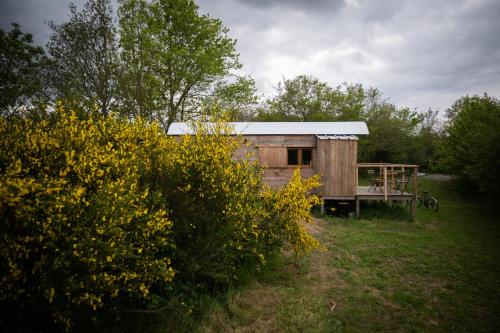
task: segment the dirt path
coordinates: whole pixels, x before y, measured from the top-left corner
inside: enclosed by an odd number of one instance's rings
[[[428,174],[424,176],[422,176],[422,178],[434,180],[441,181],[449,181],[455,178],[456,177],[452,175],[440,174]]]
[[[283,327],[294,327],[299,331],[306,331],[312,327],[322,327],[317,321],[325,321],[318,317],[318,312],[330,311],[336,307],[335,300],[325,299],[324,295],[334,288],[344,288],[346,283],[338,278],[338,272],[329,265],[329,261],[332,260],[332,254],[327,251],[314,251],[302,261],[291,260],[282,269],[286,273],[282,282],[277,280],[270,283],[257,283],[250,288],[245,288],[231,295],[226,309],[214,308],[205,325],[200,328],[200,332],[287,332]],[[325,229],[326,220],[314,217],[312,223],[306,225],[307,230],[315,237],[320,238]],[[300,318],[296,318],[297,314],[303,314]]]

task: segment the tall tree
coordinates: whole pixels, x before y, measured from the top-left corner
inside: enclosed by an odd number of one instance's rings
[[[459,175],[473,182],[481,191],[500,193],[500,111],[500,100],[485,94],[484,96],[465,96],[456,101],[447,112],[448,122],[445,129],[444,156],[442,163],[449,171]]]
[[[115,103],[117,64],[117,45],[111,5],[109,0],[89,0],[85,5],[82,11],[77,11],[76,6],[72,4],[69,6],[71,18],[66,22],[58,26],[52,22],[49,24],[52,32],[48,46],[48,50],[51,57],[51,69],[48,73],[47,80],[51,95],[55,98],[61,98],[77,106],[90,110],[96,110],[106,116],[113,108]]]
[[[410,153],[412,149],[414,136],[421,121],[421,117],[418,113],[407,108],[398,108],[393,104],[386,100],[382,100],[379,94],[377,100],[368,102],[369,107],[366,108],[364,117],[370,132],[368,136],[360,138],[359,145],[359,150],[360,160],[364,162],[408,162],[411,158]]]
[[[150,30],[150,10],[148,2],[143,0],[137,0],[135,1],[121,1],[118,11],[121,54],[120,52],[121,68],[119,82],[120,109],[122,113],[131,117],[141,117],[145,119],[152,120],[156,117],[156,113],[159,108],[158,102],[160,99],[160,87],[158,78],[153,69],[152,44],[152,40]]]
[[[175,119],[184,120],[190,117],[199,110],[197,103],[206,93],[216,80],[229,74],[231,70],[240,67],[235,50],[235,41],[226,36],[228,31],[219,20],[198,13],[198,6],[191,0],[154,0],[150,2],[143,0],[122,0],[119,11],[122,57],[125,62],[133,60],[133,66],[125,66],[122,81],[127,100],[133,100],[135,106],[139,108],[139,114],[158,120],[166,131]],[[130,109],[129,114],[134,115],[135,111]]]
[[[259,118],[263,120],[318,121],[349,120],[357,120],[361,119],[364,106],[364,88],[359,84],[352,85],[345,83],[334,88],[314,77],[304,75],[300,75],[292,79],[284,79],[282,84],[281,81],[276,88],[277,95],[267,101],[268,108],[260,111]]]
[[[417,128],[417,132],[412,142],[412,150],[410,154],[411,159],[408,161],[419,165],[422,170],[432,171],[436,169],[440,158],[442,139],[443,141],[442,123],[437,110],[430,109],[421,115],[421,121]]]
[[[284,79],[283,83],[279,82],[276,88],[277,95],[268,101],[269,109],[268,115],[261,113],[261,118],[269,120],[275,118],[275,119],[295,121],[316,121],[327,120],[332,117],[332,108],[331,99],[333,90],[327,84],[311,76],[301,75],[291,79]]]
[[[237,76],[229,78],[232,80],[220,80],[216,82],[211,92],[204,101],[205,107],[210,108],[213,104],[217,104],[220,108],[226,112],[230,121],[249,121],[255,116],[257,104],[258,104],[259,98],[256,93],[255,81],[250,76]]]
[[[0,113],[4,115],[15,113],[21,106],[25,106],[34,95],[40,93],[41,89],[41,82],[40,77],[45,59],[45,53],[41,47],[33,45],[33,39],[31,34],[26,34],[21,31],[19,24],[13,23],[11,32],[6,32],[0,28]]]
[[[410,162],[414,137],[422,120],[422,116],[416,112],[404,107],[399,108],[384,97],[382,93],[376,88],[365,89],[364,109],[362,119],[366,122],[370,132],[368,136],[360,138],[359,149],[360,160],[364,162]]]

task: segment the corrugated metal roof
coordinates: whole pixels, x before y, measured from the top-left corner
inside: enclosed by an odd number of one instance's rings
[[[358,140],[358,137],[353,135],[316,135],[317,138],[321,140]]]
[[[230,123],[234,126],[235,133],[243,135],[366,135],[369,133],[366,123],[361,121],[356,121],[352,122],[234,122]],[[171,124],[168,133],[170,135],[177,135],[192,134],[192,130],[188,124],[189,123],[175,122]]]

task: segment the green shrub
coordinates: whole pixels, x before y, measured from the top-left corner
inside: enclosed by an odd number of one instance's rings
[[[27,318],[48,316],[68,330],[77,325],[88,325],[91,320],[102,322],[103,318],[118,318],[124,311],[156,308],[174,304],[173,299],[189,299],[209,290],[219,289],[238,282],[238,274],[245,268],[258,269],[287,242],[298,252],[305,252],[320,246],[306,231],[303,223],[310,220],[309,211],[320,200],[315,196],[308,196],[309,191],[319,185],[317,177],[303,180],[297,170],[289,184],[276,192],[261,183],[261,169],[250,157],[239,161],[233,158],[242,141],[225,122],[197,123],[195,134],[176,138],[166,136],[155,123],[147,124],[138,119],[132,122],[113,117],[88,116],[82,120],[61,108],[51,115],[52,120],[0,119],[0,220],[0,267],[5,274],[0,281],[0,303],[12,306],[12,322],[18,323]]]

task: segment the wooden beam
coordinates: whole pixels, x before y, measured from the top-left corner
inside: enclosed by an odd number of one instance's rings
[[[360,217],[360,200],[358,197],[356,200],[356,219],[359,219]]]
[[[392,193],[394,190],[395,178],[394,171],[394,167],[395,166],[391,165],[391,189],[390,189]]]
[[[410,202],[410,218],[413,223],[416,219],[416,199],[417,198],[413,197]]]
[[[358,184],[359,174],[359,170],[356,166],[355,179],[355,186],[357,192]]]
[[[418,171],[418,167],[416,167],[414,168],[413,177],[413,195],[416,200],[417,192],[417,179]]]
[[[416,206],[417,186],[417,181],[418,167],[415,167],[413,170],[413,197],[411,201],[410,208],[410,217],[411,221],[415,221],[416,219]]]
[[[386,202],[388,198],[387,187],[387,168],[385,165],[383,170],[384,174],[384,199]]]
[[[361,168],[370,168],[388,166],[399,167],[399,168],[403,167],[412,168],[418,167],[418,165],[412,164],[402,164],[382,163],[357,163],[357,166]]]

